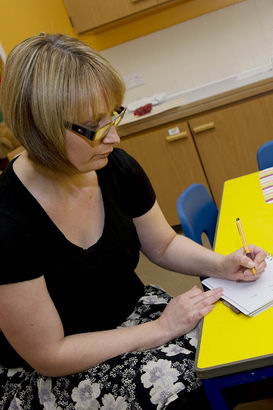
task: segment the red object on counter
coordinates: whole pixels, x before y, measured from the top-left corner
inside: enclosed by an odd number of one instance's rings
[[[147,104],[138,108],[134,111],[134,115],[137,116],[145,115],[146,114],[150,112],[151,112],[152,108],[152,104],[150,103],[148,104]]]

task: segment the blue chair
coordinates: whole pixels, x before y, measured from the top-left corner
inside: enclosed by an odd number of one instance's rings
[[[257,152],[257,159],[259,171],[270,167],[273,167],[273,140],[271,140],[261,145]]]
[[[213,248],[214,239],[218,214],[218,210],[213,199],[204,185],[200,184],[192,184],[187,189],[182,192],[177,201],[177,210],[184,235],[196,242],[202,245],[202,234],[205,233],[209,240],[211,247]]]

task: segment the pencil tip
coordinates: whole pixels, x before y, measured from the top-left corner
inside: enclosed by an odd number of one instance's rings
[[[240,219],[241,218],[236,218],[236,221],[239,221]]]

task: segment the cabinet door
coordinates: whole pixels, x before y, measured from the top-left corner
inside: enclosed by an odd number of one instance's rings
[[[269,140],[273,139],[273,94],[268,94],[240,102],[223,108],[215,110],[203,115],[199,115],[195,118],[189,121],[189,124],[207,177],[214,197],[219,207],[224,182],[229,179],[257,171],[258,169],[256,157],[256,153],[260,145]]]
[[[96,28],[105,24],[107,24],[142,11],[157,5],[157,0],[144,0],[140,1],[124,0],[112,1],[114,0],[64,0],[66,8],[70,17],[75,30],[79,33]]]
[[[175,225],[179,224],[176,208],[176,202],[178,197],[185,188],[193,183],[201,183],[207,186],[207,182],[197,153],[194,144],[190,131],[186,122],[173,122],[162,126],[150,129],[121,139],[120,147],[124,149],[136,159],[143,167],[150,179],[155,190],[159,204],[166,218],[171,225]]]

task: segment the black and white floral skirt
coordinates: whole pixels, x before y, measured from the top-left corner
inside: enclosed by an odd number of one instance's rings
[[[7,369],[0,366],[0,409],[7,410],[70,410],[74,409],[79,410],[133,410],[166,409],[169,404],[186,394],[195,390],[201,384],[194,372],[194,359],[197,341],[197,329],[194,330],[182,337],[178,338],[159,347],[141,352],[138,351],[124,354],[111,359],[86,371],[68,376],[54,378],[44,377],[32,369],[18,368]],[[159,287],[151,286],[146,286],[144,296],[140,298],[133,312],[120,327],[125,327],[143,323],[158,318],[171,297]]]

